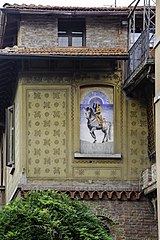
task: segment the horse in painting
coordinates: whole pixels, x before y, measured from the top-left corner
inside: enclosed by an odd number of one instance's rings
[[[94,140],[93,143],[96,143],[97,139],[96,138],[95,130],[101,130],[104,134],[103,138],[102,143],[107,142],[111,139],[111,123],[110,121],[106,121],[103,117],[102,120],[102,124],[100,124],[98,120],[96,115],[91,107],[87,107],[85,108],[84,109],[84,113],[87,120],[87,125],[89,129],[90,133]]]

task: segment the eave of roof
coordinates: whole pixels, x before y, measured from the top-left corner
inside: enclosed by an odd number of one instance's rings
[[[33,56],[42,57],[54,57],[56,58],[61,57],[66,58],[64,57],[69,57],[76,58],[74,57],[85,58],[95,58],[93,57],[110,58],[108,57],[125,59],[128,57],[128,53],[126,48],[119,47],[109,48],[88,48],[84,47],[80,48],[72,47],[64,47],[44,48],[38,48],[40,49],[34,48],[22,48],[15,46],[11,48],[8,47],[0,50],[0,58],[5,57],[18,56],[25,57],[29,56],[29,57]]]
[[[61,6],[39,5],[29,4],[31,5],[24,4],[18,5],[20,4],[9,4],[7,3],[3,5],[3,8],[7,8],[26,9],[33,9],[50,10],[56,10],[67,11],[65,10],[74,11],[127,11],[127,13],[130,9],[127,7],[85,7],[65,6]]]
[[[84,15],[128,15],[128,14],[130,10],[128,7],[82,7],[64,6],[52,6],[46,5],[48,6],[29,4],[31,5],[21,4],[23,5],[15,4],[9,4],[7,3],[0,9],[4,12],[16,13],[31,14],[65,14]]]

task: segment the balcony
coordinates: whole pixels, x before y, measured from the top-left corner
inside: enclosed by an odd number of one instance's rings
[[[144,194],[148,194],[156,190],[157,188],[156,184],[157,182],[157,174],[156,163],[155,163],[150,167],[152,168],[149,168],[143,171],[142,174],[142,189],[144,192]]]
[[[127,65],[127,70],[126,79],[124,83],[124,89],[126,93],[130,93],[138,84],[146,78],[147,78],[150,72],[153,73],[155,59],[154,54],[154,43],[155,37],[154,30],[152,34],[151,30],[147,29],[145,30],[144,30],[130,49],[129,52],[129,59]]]

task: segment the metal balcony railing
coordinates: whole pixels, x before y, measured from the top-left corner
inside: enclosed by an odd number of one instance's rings
[[[130,78],[132,74],[139,70],[140,67],[144,65],[143,64],[147,63],[151,56],[150,51],[152,48],[153,50],[154,42],[154,33],[155,32],[151,33],[151,30],[147,29],[143,31],[137,40],[130,49],[129,52],[129,57],[127,71],[126,81]],[[153,59],[153,56],[152,57]]]

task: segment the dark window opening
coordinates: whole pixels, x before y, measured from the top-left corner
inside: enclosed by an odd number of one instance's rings
[[[14,47],[12,46],[17,45],[18,32],[19,28],[19,20],[18,16],[16,16],[10,15],[12,16],[8,16],[5,29],[4,30],[4,34],[3,39],[1,43],[1,48],[10,47]]]
[[[58,45],[62,47],[72,46],[75,47],[80,47],[85,46],[85,23],[84,19],[59,19],[58,24]]]

